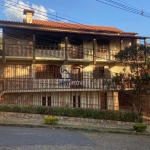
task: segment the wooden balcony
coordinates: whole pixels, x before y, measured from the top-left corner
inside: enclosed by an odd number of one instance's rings
[[[110,58],[109,51],[103,50],[97,50],[96,53],[96,61],[106,61],[110,60]]]
[[[23,59],[22,58],[28,59],[32,59],[33,55],[33,45],[29,45],[15,44],[6,44],[5,47],[5,57],[9,59],[10,58],[15,58],[15,59],[19,58]]]
[[[68,48],[68,60],[73,61],[93,61],[93,49],[83,48],[85,49],[81,48],[75,48],[72,47]]]
[[[38,60],[65,60],[65,47],[56,46],[52,46],[36,45],[35,48],[35,59]],[[14,44],[6,44],[5,47],[5,55],[6,59],[23,59],[25,60],[34,58],[34,49],[33,45]],[[68,61],[72,61],[74,62],[78,61],[83,62],[92,62],[93,60],[93,49],[87,48],[82,48],[72,47],[68,47],[66,53],[67,51]],[[117,52],[113,50],[107,51],[109,50],[96,50],[96,60],[97,62],[106,61],[110,61],[115,60],[114,56]],[[2,51],[0,48],[0,58],[2,58]]]
[[[80,91],[97,90],[95,91],[100,90],[102,91],[107,89],[107,86],[105,85],[105,81],[110,79],[94,79],[88,78],[78,81],[73,81],[69,79],[42,79],[24,78],[6,78],[3,80],[3,84],[1,81],[1,87],[3,87],[1,91],[4,91],[5,93],[24,92],[34,92],[51,91],[74,91],[78,90]]]
[[[97,50],[96,53],[96,61],[114,61],[115,59],[115,57],[114,57],[118,52],[114,50],[110,50],[110,52],[105,50]]]
[[[44,46],[36,45],[35,49],[36,53],[35,52],[35,57],[37,60],[42,59],[51,60],[55,59],[53,60],[64,60],[65,58],[65,49],[64,47],[52,46]]]

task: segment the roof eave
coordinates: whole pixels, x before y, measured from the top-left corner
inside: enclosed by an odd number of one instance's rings
[[[24,23],[20,22],[16,22],[4,21],[0,21],[0,27],[5,28],[16,28],[23,29],[43,31],[59,32],[72,33],[83,34],[100,35],[113,37],[128,38],[143,39],[150,38],[150,37],[138,36],[137,37],[136,33],[132,33],[132,34],[127,32],[121,33],[110,32],[98,31],[82,30],[74,30],[70,29],[56,28],[40,25]]]

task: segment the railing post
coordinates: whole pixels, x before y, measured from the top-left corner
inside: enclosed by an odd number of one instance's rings
[[[5,63],[6,62],[5,53],[5,29],[3,27],[3,31],[2,44],[2,62]]]
[[[96,64],[96,40],[97,39],[93,38],[93,64]]]
[[[69,37],[65,36],[65,61],[69,60],[68,59],[68,38]]]
[[[33,63],[35,63],[35,52],[36,54],[35,45],[35,38],[36,40],[35,36],[35,32],[33,35]]]

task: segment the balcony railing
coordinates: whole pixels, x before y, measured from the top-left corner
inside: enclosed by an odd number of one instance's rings
[[[3,82],[3,90],[1,91],[5,91],[9,90],[11,92],[12,90],[12,92],[16,90],[40,90],[38,91],[45,89],[49,90],[50,89],[97,89],[104,90],[108,88],[106,84],[105,86],[105,81],[107,80],[107,81],[111,79],[94,79],[90,78],[83,79],[79,81],[73,81],[69,79],[42,79],[24,78],[16,78],[18,79],[12,78],[5,78]],[[109,88],[112,89],[114,88]]]
[[[96,50],[96,60],[109,60],[109,55],[110,57],[109,52],[110,51],[104,50]]]
[[[92,61],[93,59],[93,49],[83,48],[85,49],[81,48],[75,48],[72,47],[68,48],[68,58],[71,59],[87,59]]]
[[[15,44],[6,44],[5,47],[5,56],[9,56],[22,57],[32,57],[33,55],[33,45],[29,45]]]
[[[52,46],[36,45],[35,48],[35,55],[36,59],[44,59],[42,58],[51,59],[65,59],[65,47],[56,46]],[[6,44],[5,47],[5,56],[13,56],[17,58],[18,57],[33,57],[33,45],[12,44],[11,44]],[[88,48],[84,48],[70,47],[68,49],[67,47],[68,55],[68,59],[79,60],[77,59],[84,60],[93,61],[93,49]],[[96,60],[99,61],[103,60],[107,61],[111,60],[115,60],[114,55],[118,53],[117,51],[111,50],[110,49],[110,53],[108,50],[96,50]],[[0,56],[2,56],[2,51],[0,48]]]
[[[52,58],[57,58],[64,59],[65,57],[65,48],[64,47],[54,46],[44,46],[36,45],[35,50],[36,48],[36,52],[35,56],[37,57]]]

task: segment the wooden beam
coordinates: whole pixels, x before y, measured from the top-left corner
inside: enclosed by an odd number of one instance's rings
[[[34,64],[36,60],[35,59],[36,50],[35,47],[35,43],[36,37],[34,32],[33,37],[33,62]]]
[[[131,39],[131,46],[135,45],[134,44],[134,42],[132,38]]]
[[[93,64],[96,64],[96,40],[97,39],[93,38]]]
[[[147,41],[148,40],[144,39],[144,46],[147,47]]]
[[[69,37],[65,36],[65,61],[69,60],[68,59],[68,53],[69,55],[68,50],[68,38]]]
[[[120,51],[122,48],[122,39],[120,37]]]
[[[147,47],[147,41],[145,37],[144,42],[144,46]],[[145,53],[145,62],[147,65],[147,53]]]
[[[5,63],[6,62],[5,53],[5,29],[3,27],[3,31],[2,42],[2,62]]]
[[[88,108],[88,92],[86,90],[86,108]]]

